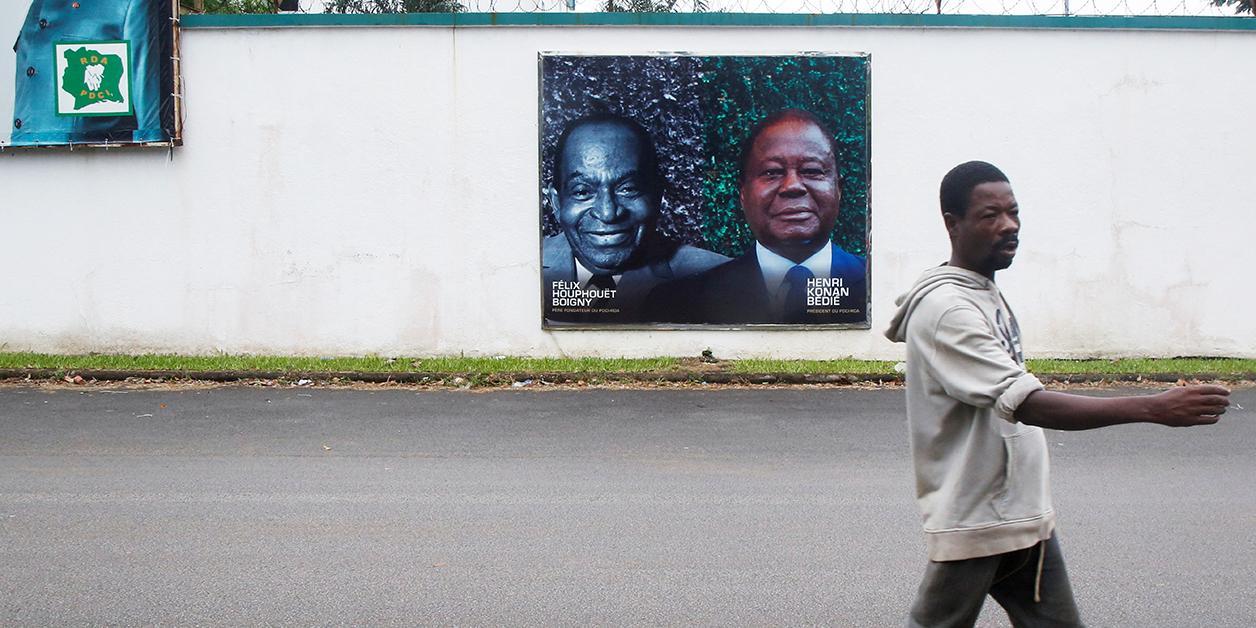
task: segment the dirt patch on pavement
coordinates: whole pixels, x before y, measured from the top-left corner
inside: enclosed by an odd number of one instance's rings
[[[721,373],[715,369],[704,372],[671,373],[656,378],[651,374],[602,374],[585,377],[565,373],[559,377],[510,375],[474,377],[461,375],[421,377],[408,381],[363,381],[347,377],[316,378],[244,378],[225,380],[209,380],[186,377],[139,377],[96,379],[79,375],[54,378],[16,378],[0,379],[0,387],[18,387],[54,390],[197,390],[227,387],[343,389],[360,390],[411,389],[418,390],[460,390],[470,392],[486,392],[506,390],[527,390],[532,391],[598,389],[621,390],[648,389],[768,389],[791,388],[813,389],[842,388],[868,390],[904,388],[898,379],[833,376],[809,376],[822,378],[831,377],[832,381],[800,381],[804,376],[796,374],[756,375],[749,374],[713,381],[704,379],[709,373]],[[1101,375],[1045,377],[1048,388],[1074,390],[1128,388],[1154,390],[1185,383],[1217,383],[1236,389],[1256,388],[1256,381],[1181,380],[1177,381],[1104,379]]]

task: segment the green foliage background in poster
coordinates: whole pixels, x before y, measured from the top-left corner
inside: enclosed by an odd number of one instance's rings
[[[864,56],[773,56],[737,57],[701,57],[701,93],[707,163],[704,192],[705,204],[704,240],[713,250],[733,257],[749,249],[755,240],[743,218],[738,199],[738,163],[742,146],[755,125],[770,114],[789,107],[807,110],[829,125],[839,148],[838,165],[841,175],[842,196],[840,214],[832,241],[850,253],[867,256],[868,172],[868,59]]]

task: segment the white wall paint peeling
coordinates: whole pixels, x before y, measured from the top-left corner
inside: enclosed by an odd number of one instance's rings
[[[1222,355],[1256,357],[1251,268],[1256,268],[1251,147],[1256,145],[1256,117],[1237,115],[1241,103],[1256,101],[1256,79],[1244,61],[1256,57],[1256,40],[1249,33],[944,29],[563,27],[557,28],[367,28],[185,31],[183,56],[187,88],[186,144],[170,160],[167,151],[11,151],[0,155],[0,267],[0,345],[6,351],[446,355],[694,355],[709,347],[720,357],[899,358],[902,351],[880,335],[893,311],[893,300],[923,269],[946,258],[947,245],[937,207],[937,183],[948,168],[973,157],[993,161],[1009,173],[1024,211],[1021,255],[998,279],[1020,318],[1031,356]],[[637,53],[681,49],[704,53],[863,51],[872,53],[873,329],[865,331],[655,331],[545,332],[540,326],[537,196],[537,52]],[[12,59],[0,80],[0,103],[12,107]],[[21,15],[0,25],[16,33]]]

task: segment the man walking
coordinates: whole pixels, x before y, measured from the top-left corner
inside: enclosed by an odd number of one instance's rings
[[[886,335],[893,341],[906,343],[907,411],[919,507],[922,513],[929,561],[907,624],[912,627],[973,626],[988,593],[1005,609],[1015,626],[1082,626],[1055,533],[1055,514],[1051,503],[1046,442],[1042,429],[1080,430],[1134,422],[1187,426],[1215,423],[1228,405],[1229,390],[1215,385],[1186,386],[1147,396],[1097,398],[1047,391],[1024,367],[1018,323],[994,282],[995,272],[1010,266],[1019,245],[1020,211],[1006,175],[989,163],[973,161],[956,166],[943,179],[940,192],[941,209],[952,248],[949,263],[927,270],[905,295]]]

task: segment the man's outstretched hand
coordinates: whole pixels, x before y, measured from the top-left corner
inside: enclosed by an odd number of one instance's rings
[[[1147,410],[1149,414],[1146,421],[1173,427],[1215,424],[1230,404],[1229,399],[1230,391],[1224,387],[1213,385],[1187,385],[1173,388],[1149,397]]]

